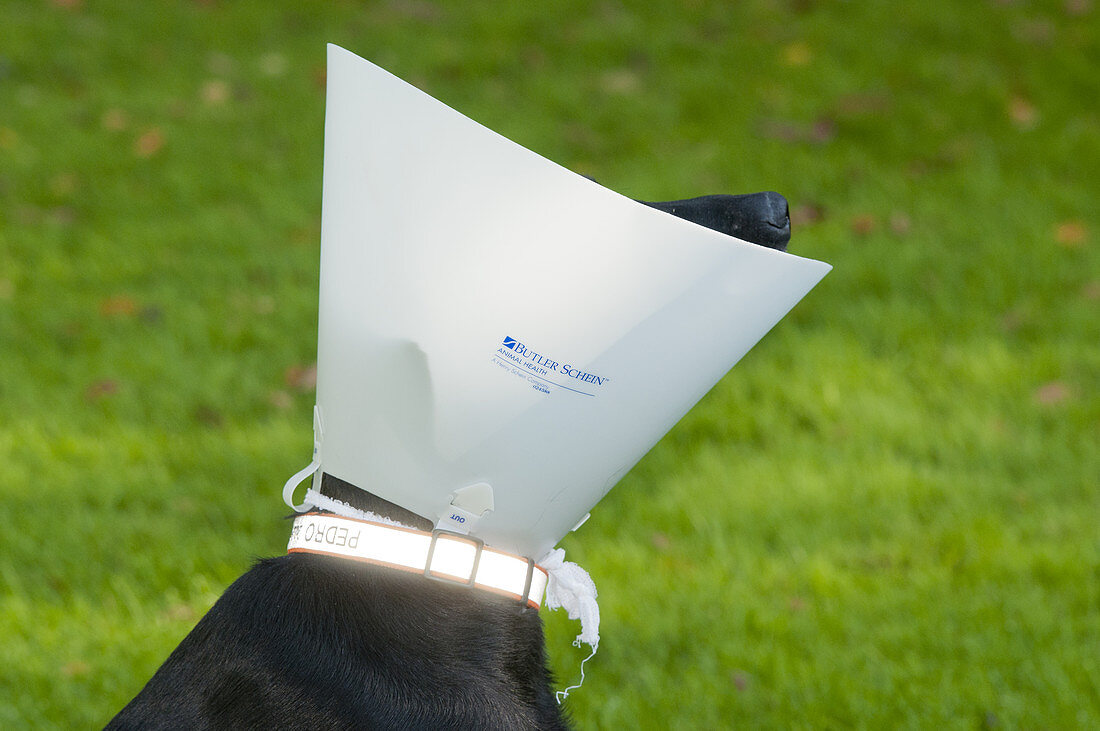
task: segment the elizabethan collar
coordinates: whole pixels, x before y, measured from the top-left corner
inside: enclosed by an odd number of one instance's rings
[[[462,528],[496,549],[538,558],[547,553],[587,512],[831,267],[826,264],[749,244],[639,204],[499,136],[349,51],[328,46],[315,456],[311,471],[330,474],[448,528]]]

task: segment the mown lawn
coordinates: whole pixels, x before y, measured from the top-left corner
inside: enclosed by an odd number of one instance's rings
[[[102,726],[254,557],[281,552],[288,532],[277,490],[310,456],[320,203],[325,41],[338,42],[534,150],[626,194],[651,199],[775,188],[793,201],[796,252],[831,262],[836,269],[602,502],[585,528],[564,542],[601,588],[602,648],[568,704],[580,728],[1100,728],[1100,104],[1100,11],[1091,0],[893,3],[751,2],[336,2],[319,4],[6,0],[0,8],[0,497],[9,515],[0,534],[0,728]],[[573,681],[582,652],[570,647],[574,625],[547,615],[549,648],[561,681]]]

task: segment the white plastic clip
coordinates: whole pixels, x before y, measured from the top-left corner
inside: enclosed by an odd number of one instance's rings
[[[459,489],[452,493],[452,500],[436,523],[436,528],[466,535],[473,531],[479,520],[487,513],[494,509],[493,491],[489,483],[480,482]]]
[[[321,447],[324,431],[320,407],[315,404],[314,411],[314,435],[313,458],[310,464],[295,474],[285,483],[282,493],[283,499],[286,504],[297,512],[305,512],[315,506],[309,501],[308,492],[302,504],[295,505],[293,501],[293,494],[298,485],[309,476],[317,472],[321,465]],[[319,488],[319,483],[313,486]]]
[[[283,499],[286,504],[297,512],[305,512],[314,506],[308,500],[308,496],[301,504],[295,505],[293,501],[293,493],[297,486],[305,479],[315,473],[320,466],[320,460],[314,459],[309,465],[293,475],[285,484],[282,493]]]

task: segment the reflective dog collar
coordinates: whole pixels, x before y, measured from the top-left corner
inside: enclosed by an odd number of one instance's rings
[[[429,532],[329,514],[307,513],[295,518],[288,546],[288,553],[312,553],[342,557],[420,574],[430,579],[476,588],[511,597],[533,608],[539,608],[548,580],[547,572],[530,559],[488,548],[477,538],[439,529]]]

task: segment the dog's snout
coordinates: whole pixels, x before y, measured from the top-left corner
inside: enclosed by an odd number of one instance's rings
[[[791,235],[788,203],[785,197],[775,191],[736,195],[711,195],[684,200],[665,202],[646,202],[647,205],[726,234],[769,248],[785,251]]]

